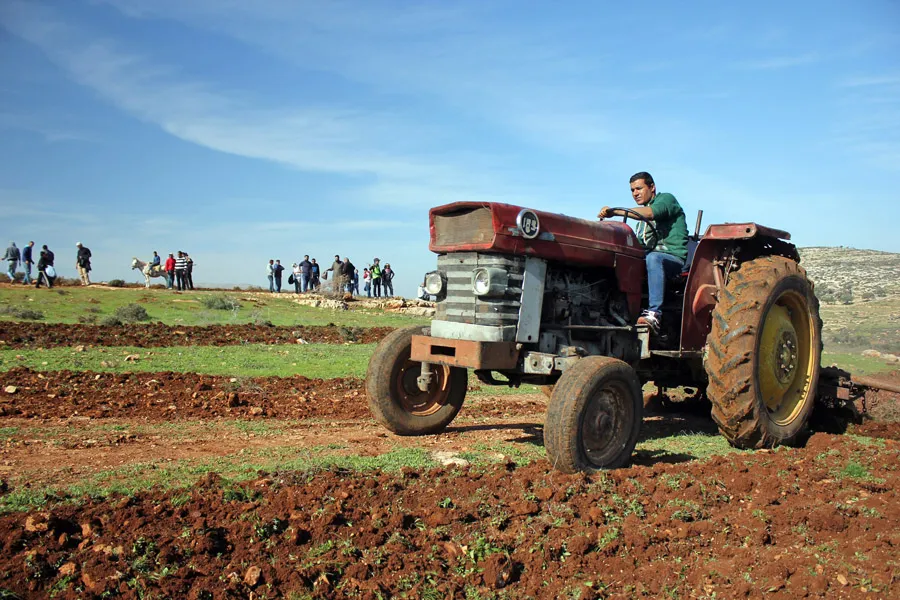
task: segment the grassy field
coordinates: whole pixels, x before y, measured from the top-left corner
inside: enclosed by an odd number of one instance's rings
[[[16,321],[16,316],[7,313],[11,307],[25,308],[42,313],[41,323],[78,323],[79,317],[90,316],[100,319],[114,313],[116,309],[134,303],[141,304],[153,320],[169,325],[243,324],[265,322],[285,326],[304,325],[309,326],[324,325],[401,327],[407,325],[429,323],[429,318],[414,317],[372,309],[338,311],[299,305],[291,301],[293,294],[272,295],[259,293],[206,291],[200,290],[176,294],[169,290],[134,288],[111,289],[71,287],[49,290],[23,286],[4,286],[0,291],[0,321]],[[203,300],[216,296],[235,299],[240,307],[234,310],[217,310],[205,308]]]
[[[826,350],[847,353],[858,353],[867,349],[874,349],[883,352],[900,354],[900,297],[892,297],[847,305],[839,304],[821,304],[820,315],[823,321],[823,334]]]
[[[302,375],[313,378],[360,377],[364,376],[374,345],[349,344],[345,345],[314,344],[302,345],[281,345],[248,344],[222,347],[202,346],[155,348],[150,349],[131,347],[89,347],[82,352],[66,347],[31,350],[0,350],[0,370],[7,370],[16,366],[23,366],[42,371],[68,370],[106,372],[157,372],[168,371],[216,375],[246,376],[250,377]]]

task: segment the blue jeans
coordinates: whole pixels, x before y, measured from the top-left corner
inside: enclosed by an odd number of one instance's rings
[[[308,291],[309,287],[310,275],[301,272],[300,277],[300,283],[301,291],[305,293]]]
[[[667,253],[659,252],[651,252],[646,255],[646,262],[648,278],[649,311],[660,314],[664,298],[666,278],[676,276],[684,268],[684,260]]]
[[[30,284],[32,280],[31,277],[31,271],[32,263],[28,262],[24,262],[24,276],[23,283]]]
[[[272,275],[268,275],[269,289],[270,293],[275,291],[274,284],[274,276]]]
[[[10,283],[15,281],[15,272],[18,264],[17,261],[8,261],[8,271],[7,273],[10,279]]]

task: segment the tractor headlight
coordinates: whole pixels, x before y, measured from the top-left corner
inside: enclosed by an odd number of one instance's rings
[[[472,284],[473,292],[478,296],[501,296],[505,294],[508,286],[508,274],[504,269],[482,267],[473,271],[472,280]]]
[[[426,274],[425,279],[425,284],[424,286],[427,293],[434,296],[438,296],[444,289],[444,282],[442,274],[438,271],[433,271]]]

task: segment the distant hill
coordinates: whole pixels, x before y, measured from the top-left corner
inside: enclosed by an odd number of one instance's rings
[[[900,254],[886,252],[840,247],[810,247],[798,249],[801,255],[801,265],[805,267],[811,278],[815,283],[817,296],[826,304],[848,304],[900,295]]]

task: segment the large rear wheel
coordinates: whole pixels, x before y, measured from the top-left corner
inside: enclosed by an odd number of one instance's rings
[[[371,412],[379,422],[391,431],[400,435],[421,435],[437,433],[445,429],[458,413],[463,403],[467,389],[467,370],[462,368],[433,365],[432,380],[427,392],[421,392],[417,383],[422,363],[410,360],[412,336],[427,334],[427,327],[413,326],[394,331],[380,342],[369,362],[366,380],[366,391]]]
[[[608,357],[590,356],[579,360],[562,374],[551,394],[544,427],[544,442],[548,459],[553,467],[563,472],[572,473],[580,471],[591,472],[624,466],[630,459],[640,431],[643,404],[640,383],[634,370],[625,362]]]
[[[760,448],[795,442],[804,432],[813,408],[821,358],[821,324],[818,301],[804,269],[794,261],[780,256],[766,256],[745,262],[731,276],[713,313],[704,364],[709,380],[707,394],[712,404],[712,416],[722,433],[732,445],[742,448]]]

